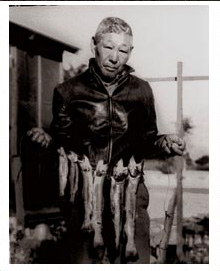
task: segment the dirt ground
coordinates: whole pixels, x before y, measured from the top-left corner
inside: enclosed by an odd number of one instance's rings
[[[183,218],[184,226],[183,231],[184,241],[185,263],[209,263],[209,196],[208,192],[209,186],[209,175],[207,171],[185,171],[183,175]],[[64,221],[58,221],[58,223],[50,226],[44,224],[40,226],[36,234],[34,230],[20,228],[16,226],[10,228],[10,241],[11,263],[44,263],[45,261],[54,262],[54,254],[60,255],[57,263],[66,263],[65,252],[62,248],[66,229]],[[148,210],[151,222],[150,232],[151,242],[151,264],[158,263],[158,250],[163,232],[164,220],[169,201],[173,194],[173,191],[176,185],[176,178],[175,174],[164,174],[159,171],[151,171],[149,170],[145,172],[145,184],[149,190],[150,200]],[[179,263],[176,258],[176,218],[175,215],[167,253],[167,263]],[[44,244],[42,247],[42,240]]]

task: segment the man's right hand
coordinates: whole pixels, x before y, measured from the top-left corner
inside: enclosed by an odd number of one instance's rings
[[[27,132],[27,135],[31,137],[31,140],[38,143],[42,146],[48,147],[52,140],[51,136],[45,132],[42,128],[34,127],[36,128],[33,128]]]

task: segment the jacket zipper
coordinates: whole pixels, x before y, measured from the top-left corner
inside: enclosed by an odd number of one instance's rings
[[[116,89],[110,94],[108,93],[109,109],[110,128],[109,138],[108,147],[108,156],[107,163],[109,164],[111,161],[112,155],[113,141],[112,137],[113,133],[112,125],[113,113],[113,109],[112,98],[113,94],[117,88],[118,89],[127,79],[128,75],[122,80],[121,81],[118,85]],[[105,91],[109,92],[107,90]]]
[[[113,141],[112,137],[113,131],[112,127],[113,109],[112,100],[112,96],[116,89],[117,89],[126,81],[129,74],[127,74],[119,83],[117,87],[112,93],[113,94],[109,94],[108,90],[105,87],[103,83],[97,74],[96,77],[97,78],[99,83],[101,83],[102,87],[106,90],[108,96],[109,110],[110,129],[108,144],[108,150],[107,163],[109,164],[111,161],[112,155]]]
[[[109,138],[108,147],[108,161],[107,159],[108,164],[110,163],[112,156],[112,151],[113,141],[112,137],[113,131],[112,126],[113,110],[112,100],[112,96],[108,94],[109,106],[109,112],[110,128]]]
[[[112,155],[113,141],[112,137],[113,133],[112,125],[113,115],[113,109],[112,98],[113,94],[117,88],[118,89],[127,79],[128,75],[122,80],[121,81],[118,85],[116,89],[110,94],[108,92],[109,108],[109,112],[110,126],[110,130],[108,146],[108,165],[111,161]]]

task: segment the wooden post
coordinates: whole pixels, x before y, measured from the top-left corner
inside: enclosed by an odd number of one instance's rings
[[[16,211],[16,215],[19,225],[20,223],[23,227],[25,223],[25,214],[23,198],[23,184],[22,177],[21,164],[21,160],[19,156],[15,157],[13,157],[11,165],[12,171],[12,177],[14,181],[15,189],[15,197]]]
[[[42,126],[42,61],[41,56],[37,56],[37,124],[40,129]]]
[[[11,59],[10,64],[11,72],[11,76],[10,80],[11,80],[10,100],[10,122],[11,126],[10,137],[10,153],[11,157],[15,155],[17,155],[17,132],[18,112],[18,94],[17,75],[17,48],[12,46],[10,48],[10,57]]]
[[[160,243],[159,253],[158,262],[159,263],[161,264],[166,263],[166,258],[167,248],[169,241],[172,227],[173,223],[174,216],[177,198],[177,190],[175,189],[173,193],[173,195],[169,202],[168,208],[166,214],[164,226],[164,231],[163,236]]]
[[[183,157],[176,157],[177,173],[177,256],[180,262],[183,262],[184,258],[183,249],[183,238],[182,234],[183,222],[183,193],[182,182],[183,176],[182,178],[183,164]],[[183,135],[182,112],[183,112],[182,105],[182,62],[178,62],[177,67],[177,86],[178,90],[177,99],[177,130],[178,134],[182,139]]]
[[[11,177],[14,184],[15,190],[16,217],[17,217],[19,223],[24,226],[24,218],[25,214],[23,200],[23,192],[22,175],[20,171],[21,169],[21,161],[18,155],[17,142],[17,133],[18,111],[18,76],[17,72],[18,68],[17,57],[17,47],[11,47],[11,61],[10,65],[11,71],[11,76],[10,80],[12,85],[10,91],[10,98],[11,102],[10,106],[11,114],[10,119],[11,117],[10,147],[11,170]]]
[[[59,83],[62,83],[64,79],[63,67],[63,63],[61,63],[63,62],[59,63]]]

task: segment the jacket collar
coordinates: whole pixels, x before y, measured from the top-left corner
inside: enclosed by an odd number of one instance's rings
[[[107,85],[116,85],[118,86],[122,84],[127,79],[129,74],[132,72],[134,72],[134,69],[128,65],[125,65],[123,71],[118,74],[117,75],[115,79],[110,83]],[[102,80],[100,76],[98,75],[97,70],[95,59],[96,58],[91,58],[89,61],[89,71],[91,75],[93,75],[98,82],[100,84],[105,87],[106,83]]]

